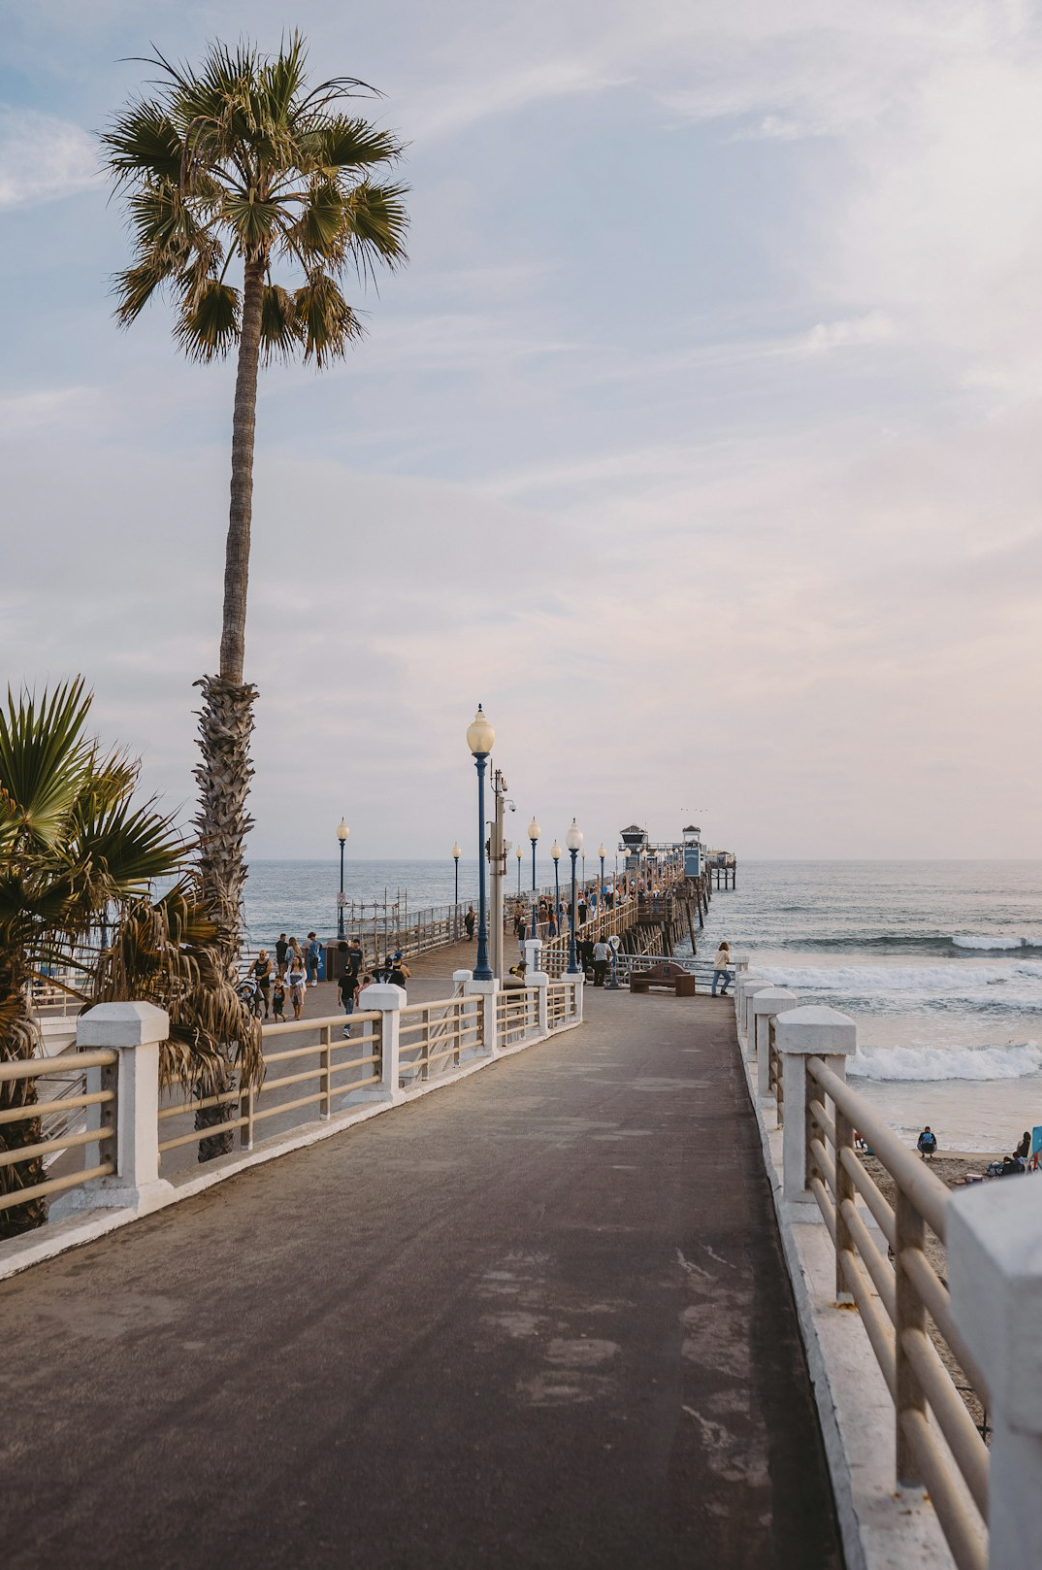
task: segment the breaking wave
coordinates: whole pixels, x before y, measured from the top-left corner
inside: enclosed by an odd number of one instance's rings
[[[1002,1046],[934,1048],[859,1048],[848,1062],[848,1075],[874,1081],[930,1081],[953,1080],[988,1081],[1019,1079],[1042,1071],[1042,1050],[1034,1040]]]
[[[951,938],[952,944],[956,947],[968,950],[985,951],[1006,951],[1024,949],[1036,949],[1042,946],[1042,940],[1020,937],[1012,937],[976,935],[961,935]]]

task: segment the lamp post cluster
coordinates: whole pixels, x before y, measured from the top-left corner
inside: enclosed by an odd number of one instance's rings
[[[490,980],[493,974],[489,963],[486,870],[485,776],[495,734],[480,703],[475,718],[467,732],[467,743],[474,759],[478,781],[478,867],[479,871],[477,953],[473,975],[476,980]],[[569,959],[566,973],[573,976],[579,973],[576,930],[578,859],[582,856],[584,886],[585,868],[584,836],[574,817],[565,837],[565,843],[571,862],[571,892],[569,922]],[[531,848],[532,935],[538,935],[538,915],[537,845],[542,831],[534,816],[527,829]],[[560,912],[560,890],[559,865],[563,850],[555,838],[550,853],[554,868],[554,917]],[[598,908],[604,897],[606,846],[601,842],[596,852],[600,865]],[[517,892],[520,900],[523,851],[520,844],[516,849],[518,876]],[[458,905],[458,868],[460,849],[458,843],[453,846],[452,854],[456,864],[456,900]]]

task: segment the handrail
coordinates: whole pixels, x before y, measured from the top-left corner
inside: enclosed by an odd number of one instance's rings
[[[118,1061],[118,1053],[113,1049],[98,1049],[94,1051],[71,1054],[64,1054],[49,1058],[36,1058],[0,1064],[0,1082],[7,1082],[66,1074],[92,1067],[110,1067]],[[36,1115],[30,1110],[29,1116]]]
[[[836,1301],[853,1298],[895,1405],[898,1482],[927,1489],[958,1570],[985,1570],[989,1480],[988,1449],[928,1332],[928,1314],[985,1407],[989,1397],[986,1382],[954,1322],[947,1286],[924,1253],[927,1225],[944,1245],[953,1195],[934,1173],[913,1155],[856,1091],[818,1056],[806,1056],[807,1181],[836,1247]],[[895,1183],[897,1205],[891,1206],[853,1149],[856,1127]],[[886,1255],[876,1244],[855,1204],[860,1192],[889,1245]]]

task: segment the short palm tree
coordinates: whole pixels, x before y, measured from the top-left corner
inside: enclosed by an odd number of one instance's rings
[[[231,463],[231,485],[219,674],[201,678],[199,790],[200,871],[206,904],[222,931],[229,976],[234,964],[246,870],[244,843],[252,822],[245,807],[252,773],[249,749],[256,689],[243,679],[258,372],[261,359],[289,359],[298,353],[321,368],[343,354],[362,326],[340,287],[349,268],[364,276],[404,260],[403,188],[374,180],[371,174],[396,162],[403,148],[397,137],[346,111],[349,99],[368,88],[354,78],[339,77],[308,86],[305,41],[296,32],[274,57],[263,56],[251,45],[213,45],[198,71],[174,65],[158,54],[148,62],[160,73],[153,94],[130,103],[102,136],[109,170],[127,203],[135,262],[117,277],[118,320],[131,324],[156,292],[167,291],[175,308],[174,337],[188,355],[203,362],[237,353]],[[282,281],[283,272],[297,274],[293,288]]]
[[[157,812],[152,801],[137,805],[133,798],[138,769],[122,752],[104,756],[85,730],[91,699],[79,679],[37,699],[24,693],[0,711],[0,1062],[25,1061],[37,1054],[38,1032],[29,1004],[32,984],[57,967],[85,966],[81,946],[109,902],[147,895],[150,883],[179,869],[187,850],[170,817]],[[9,1237],[37,1225],[44,1219],[44,1202],[35,1197],[22,1204],[0,1207],[0,1237]],[[41,1159],[0,1163],[0,1199],[42,1180]],[[39,1142],[39,1123],[32,1119],[0,1122],[0,1155],[8,1155]],[[33,1107],[38,1097],[32,1080],[0,1081],[0,1112]]]

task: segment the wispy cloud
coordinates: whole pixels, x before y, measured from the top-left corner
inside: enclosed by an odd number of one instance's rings
[[[43,113],[6,107],[0,110],[0,209],[58,200],[87,187],[100,179],[97,148],[90,135],[79,126]]]

